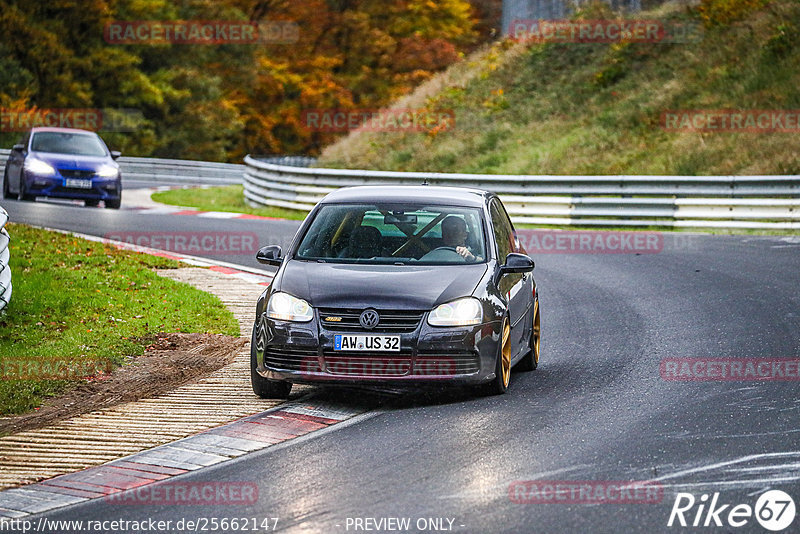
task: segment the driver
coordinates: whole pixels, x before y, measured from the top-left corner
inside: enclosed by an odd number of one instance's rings
[[[463,257],[467,261],[472,262],[480,260],[466,247],[466,240],[468,236],[467,226],[465,220],[459,216],[449,215],[442,222],[442,237],[444,246],[454,248],[457,253]]]

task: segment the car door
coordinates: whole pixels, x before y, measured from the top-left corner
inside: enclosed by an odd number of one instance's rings
[[[523,313],[522,325],[525,328],[519,328],[522,345],[529,349],[533,348],[530,346],[533,327],[534,299],[534,292],[535,284],[533,272],[522,274],[522,284],[521,295],[525,296],[523,304],[525,309]],[[503,214],[511,227],[514,245],[514,252],[527,255],[527,252],[517,236],[517,233],[502,203],[499,204],[503,210]]]
[[[528,310],[530,299],[530,274],[512,274],[511,273],[502,277],[499,283],[499,290],[508,302],[509,315],[511,328],[512,357],[515,357],[522,348],[527,347],[528,340],[525,336],[529,331],[524,320]],[[493,198],[490,205],[490,212],[499,266],[504,264],[509,253],[517,251],[517,244],[513,227],[499,199]],[[528,289],[526,294],[526,285]]]
[[[9,188],[10,192],[17,194],[20,192],[20,184],[23,164],[28,148],[28,142],[30,138],[30,133],[26,133],[18,144],[22,144],[25,148],[21,151],[12,150],[6,164],[7,168],[5,175],[9,180]]]

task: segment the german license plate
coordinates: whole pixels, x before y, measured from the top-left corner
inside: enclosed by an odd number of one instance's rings
[[[64,186],[70,188],[91,189],[92,187],[92,181],[87,179],[83,179],[66,178]]]
[[[384,336],[378,335],[356,335],[336,334],[334,337],[334,351],[369,351],[396,352],[400,352],[400,336],[396,336],[388,335]]]

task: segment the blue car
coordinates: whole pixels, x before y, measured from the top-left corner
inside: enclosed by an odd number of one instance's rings
[[[31,129],[12,150],[5,167],[3,185],[3,197],[31,201],[38,197],[48,197],[84,200],[87,206],[97,206],[102,200],[106,208],[119,209],[121,204],[122,190],[120,167],[115,160],[120,156],[119,152],[111,151],[96,133],[78,129],[37,127]]]

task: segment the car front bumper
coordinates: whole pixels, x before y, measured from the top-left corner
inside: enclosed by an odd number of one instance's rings
[[[423,319],[413,332],[344,332],[321,327],[317,320],[307,323],[293,323],[262,318],[257,325],[257,372],[265,378],[301,383],[384,384],[415,384],[430,383],[471,384],[484,383],[494,378],[500,339],[500,322],[490,322],[475,326],[439,328],[429,326]],[[335,334],[354,335],[398,335],[400,339],[400,352],[355,352],[334,350],[334,338]]]
[[[95,177],[91,179],[92,188],[78,188],[66,187],[66,182],[64,178],[59,176],[45,177],[37,176],[25,172],[25,192],[30,195],[41,197],[63,198],[83,200],[116,200],[120,198],[122,188],[120,179],[116,178],[107,179]]]

